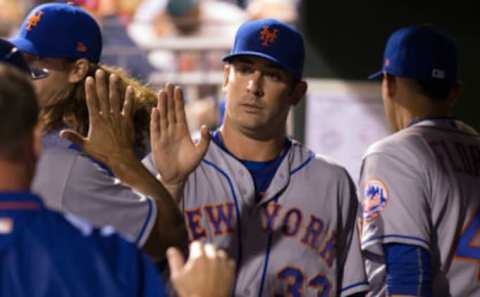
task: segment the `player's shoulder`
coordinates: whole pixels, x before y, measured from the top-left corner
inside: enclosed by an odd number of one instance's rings
[[[122,290],[126,292],[132,292],[138,286],[140,263],[144,263],[146,259],[138,248],[131,242],[118,235],[111,227],[104,227],[100,228],[93,226],[83,219],[71,214],[64,214],[44,208],[36,217],[36,221],[30,221],[28,225],[28,232],[24,235],[25,241],[24,248],[28,248],[31,252],[43,257],[48,257],[49,263],[59,273],[63,273],[66,279],[73,278],[80,283],[88,281],[91,286],[87,292],[95,292],[99,289],[103,290],[107,289],[111,292]],[[92,281],[87,275],[96,275],[96,279]],[[94,294],[87,294],[93,297]]]
[[[331,157],[321,154],[316,153],[305,145],[297,141],[292,140],[292,147],[291,145],[289,156],[291,164],[292,172],[305,168],[309,174],[314,173],[324,174],[330,176],[336,176],[347,177],[348,174],[344,166],[341,165],[338,161]]]
[[[59,174],[63,176],[68,176],[71,172],[72,168],[81,166],[86,167],[94,168],[98,167],[96,161],[83,152],[79,146],[74,144],[68,140],[60,137],[58,130],[47,133],[43,138],[43,149],[41,157],[39,161],[38,174],[42,175],[45,173],[50,176],[51,175],[55,176]]]
[[[119,253],[119,252],[133,254],[137,254],[137,249],[134,243],[121,236],[110,226],[94,226],[86,220],[78,216],[68,212],[61,213],[50,209],[45,209],[40,222],[37,227],[39,234],[43,234],[46,240],[57,245],[68,245],[72,253],[75,254],[79,252],[97,254],[102,254],[108,258],[108,252],[112,255]]]
[[[48,206],[55,209],[63,209],[65,194],[72,185],[78,188],[86,188],[93,184],[98,184],[108,180],[108,184],[110,184],[111,174],[108,168],[102,166],[94,160],[85,154],[77,147],[67,140],[63,139],[58,136],[58,131],[46,134],[43,139],[44,149],[38,163],[36,175],[33,181],[32,188],[43,196]]]
[[[83,162],[91,163],[95,164],[97,162],[88,155],[82,151],[81,147],[59,136],[59,130],[55,130],[48,133],[43,137],[42,141],[43,147],[42,158],[48,158],[52,159],[56,161],[55,163],[63,163],[62,160],[79,160]]]
[[[46,134],[42,140],[43,149],[41,158],[40,162],[51,162],[51,160],[56,160],[56,163],[65,163],[65,161],[74,159],[79,156],[79,151],[71,148],[75,147],[69,140],[59,137],[59,131],[55,130]]]
[[[408,156],[419,154],[423,154],[427,146],[425,138],[421,130],[420,130],[415,127],[410,127],[405,129],[401,130],[382,139],[375,142],[369,146],[364,156],[364,158],[370,155],[377,154],[384,154],[399,157],[404,157],[408,158]]]
[[[45,219],[47,223],[53,226],[57,226],[67,232],[69,232],[75,237],[88,239],[89,238],[98,238],[108,240],[124,240],[124,238],[117,234],[112,226],[96,226],[92,224],[87,220],[79,216],[74,214],[67,211],[60,212],[53,210],[49,209],[45,209]]]
[[[34,192],[38,193],[45,197],[44,202],[51,208],[60,210],[63,209],[63,201],[65,189],[69,181],[75,179],[70,177],[72,176],[72,171],[80,157],[78,152],[69,148],[70,142],[58,136],[58,131],[54,131],[46,134],[42,139],[43,145],[43,150],[38,163],[36,173],[32,185]]]
[[[464,122],[459,120],[457,120],[453,123],[455,123],[455,127],[459,132],[479,139],[480,135],[477,130],[476,130],[471,126]]]

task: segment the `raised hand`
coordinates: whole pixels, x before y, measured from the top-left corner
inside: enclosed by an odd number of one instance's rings
[[[204,244],[198,241],[194,241],[190,246],[190,257],[186,263],[180,251],[174,247],[167,250],[167,254],[171,275],[171,281],[176,291],[180,297],[224,297],[231,296],[235,275],[235,265],[233,260],[229,259],[224,251],[216,249],[212,244]]]
[[[116,75],[112,74],[107,81],[106,73],[102,70],[97,70],[95,74],[95,79],[88,77],[85,82],[86,99],[89,115],[89,130],[86,137],[71,129],[61,130],[60,136],[68,139],[72,142],[80,146],[84,152],[96,159],[104,163],[112,169],[118,164],[117,161],[133,154],[134,136],[134,132],[132,116],[134,91],[130,86],[126,88],[125,95],[121,91],[120,80]]]
[[[207,127],[202,125],[201,132],[201,140],[197,143],[193,142],[189,131],[185,113],[184,101],[181,89],[170,84],[167,84],[159,93],[157,107],[152,110],[150,129],[151,136],[152,156],[156,166],[161,176],[161,180],[167,187],[182,184],[185,180],[188,174],[194,170],[201,160],[206,152],[210,139]]]
[[[86,98],[89,115],[89,128],[88,135],[84,137],[74,130],[63,130],[60,135],[79,145],[85,152],[94,158],[106,164],[122,182],[139,192],[154,199],[156,204],[157,213],[155,225],[149,236],[144,248],[149,255],[158,260],[164,258],[166,249],[171,246],[186,246],[187,240],[187,231],[185,227],[183,218],[176,204],[167,190],[143,165],[134,152],[134,131],[132,119],[134,92],[130,85],[123,93],[119,78],[114,75],[110,75],[108,83],[104,70],[98,70],[95,75],[95,79],[88,77],[85,83]]]

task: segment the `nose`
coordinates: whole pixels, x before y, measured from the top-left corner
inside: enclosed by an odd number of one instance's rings
[[[247,90],[250,94],[251,93],[257,97],[261,97],[264,95],[263,86],[263,79],[262,74],[259,70],[255,70],[250,77],[247,84]]]

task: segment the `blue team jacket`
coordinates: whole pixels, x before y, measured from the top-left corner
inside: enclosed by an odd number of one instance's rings
[[[165,290],[153,264],[131,243],[124,240],[107,228],[97,229],[79,219],[69,215],[65,216],[45,208],[40,198],[32,193],[0,193],[0,297],[34,297],[113,296],[165,296]]]

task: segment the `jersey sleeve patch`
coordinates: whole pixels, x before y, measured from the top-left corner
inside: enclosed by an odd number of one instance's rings
[[[363,219],[367,222],[372,222],[376,220],[384,209],[385,208],[389,198],[388,189],[384,183],[378,179],[369,179],[365,184],[364,190],[363,209]]]

